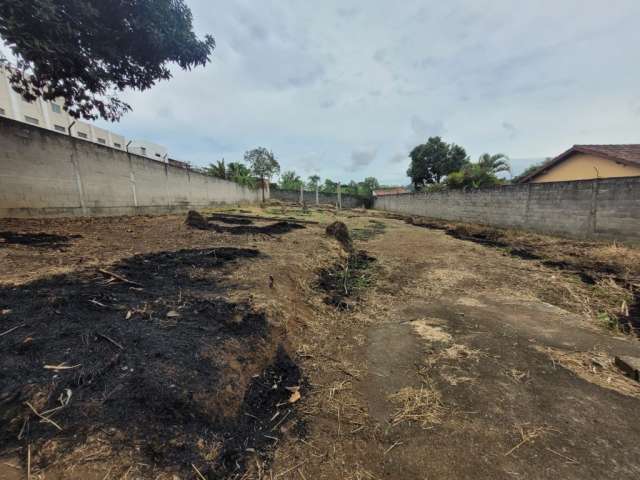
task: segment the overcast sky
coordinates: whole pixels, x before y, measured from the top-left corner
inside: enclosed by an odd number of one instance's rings
[[[640,0],[533,0],[384,1],[378,0],[305,2],[296,0],[212,2],[208,0],[189,0],[198,33],[212,33],[218,43],[210,65],[190,72],[175,71],[175,78],[148,91],[123,95],[134,109],[119,123],[108,127],[131,138],[143,138],[168,146],[172,157],[202,165],[224,158],[227,162],[241,160],[244,151],[261,145],[273,150],[284,169],[294,169],[304,177],[313,174],[344,181],[374,176],[386,184],[405,184],[409,149],[435,134],[463,146],[474,160],[483,152],[507,154],[513,161],[515,174],[533,160],[555,155],[577,143],[640,143]]]

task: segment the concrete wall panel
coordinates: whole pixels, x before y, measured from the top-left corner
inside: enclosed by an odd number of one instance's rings
[[[258,202],[261,198],[260,192],[223,180],[204,175],[115,149],[0,117],[0,217],[28,217],[90,215],[120,215],[146,213],[161,213],[185,210],[192,207],[202,207],[225,203]]]
[[[636,243],[640,241],[640,177],[591,180],[517,185],[468,191],[452,191],[429,194],[404,194],[379,197],[374,202],[374,209],[409,215],[416,215],[445,220],[475,223],[507,228],[516,228],[583,239],[617,240]]]

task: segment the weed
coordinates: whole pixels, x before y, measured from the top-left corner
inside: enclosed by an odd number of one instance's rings
[[[366,241],[384,233],[386,228],[385,224],[379,221],[375,220],[369,220],[370,225],[362,228],[353,228],[351,234],[353,239],[362,241]]]
[[[357,298],[361,292],[369,288],[374,284],[375,278],[371,270],[371,266],[375,259],[362,250],[353,254],[349,255],[345,261],[338,262],[319,271],[319,279],[317,283],[317,287],[331,295],[325,299],[326,303],[333,305],[340,309],[345,309],[349,307],[348,298]]]

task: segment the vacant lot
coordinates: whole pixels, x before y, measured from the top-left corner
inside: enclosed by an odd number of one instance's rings
[[[373,212],[298,209],[275,205],[260,209],[205,212],[209,224],[202,230],[186,226],[183,216],[121,218],[0,221],[0,478],[33,479],[209,478],[284,479],[638,478],[640,474],[640,427],[635,420],[640,403],[640,384],[622,375],[611,363],[615,355],[640,356],[640,346],[633,332],[637,317],[638,251],[629,248],[415,220],[410,223]],[[351,231],[355,250],[349,253],[324,231],[335,220],[345,221]]]

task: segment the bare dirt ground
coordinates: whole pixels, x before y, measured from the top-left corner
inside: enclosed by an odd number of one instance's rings
[[[188,228],[181,216],[96,219],[0,220],[0,479],[35,478],[108,479],[137,478],[358,479],[567,478],[571,479],[636,478],[640,477],[640,426],[635,420],[640,403],[640,384],[622,375],[611,363],[614,355],[640,356],[640,345],[633,332],[638,251],[621,246],[575,242],[547,237],[468,229],[454,237],[440,225],[412,224],[374,212],[320,210],[275,206],[209,213],[209,229]],[[338,219],[349,225],[356,250],[350,255],[323,231],[328,223]],[[228,214],[269,216],[287,220],[240,220]]]

